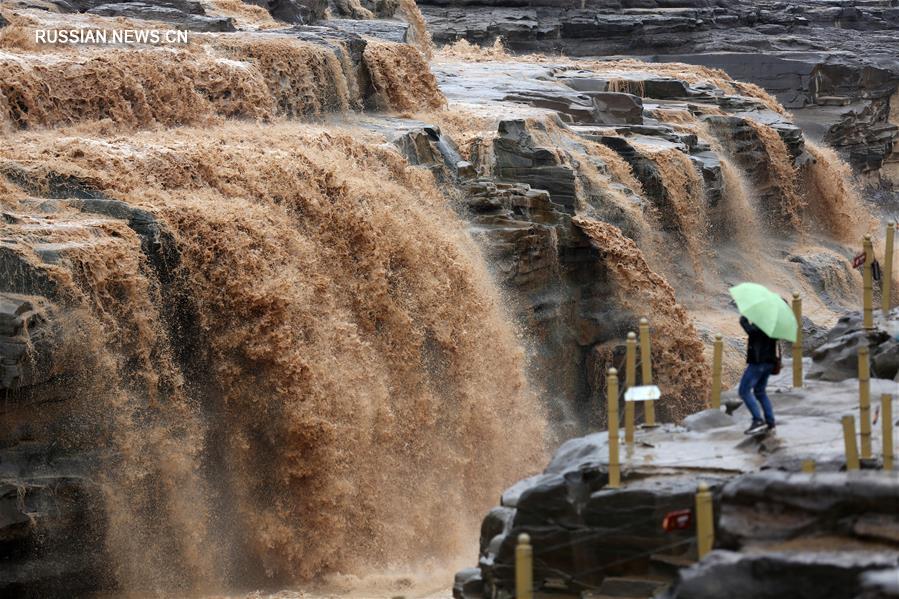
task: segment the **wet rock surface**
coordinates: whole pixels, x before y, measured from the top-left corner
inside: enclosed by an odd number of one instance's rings
[[[768,553],[760,555],[715,551],[697,565],[683,571],[674,589],[663,597],[667,599],[709,599],[732,596],[750,599],[771,599],[779,597],[842,599],[859,597],[868,584],[865,577],[878,573],[893,572],[899,558],[899,554],[887,552]]]
[[[807,380],[802,390],[790,389],[789,362],[784,373],[773,378],[769,388],[779,422],[777,432],[761,437],[747,437],[741,432],[749,418],[740,410],[735,417],[718,410],[704,410],[686,418],[682,426],[637,430],[634,449],[627,448],[621,432],[622,489],[607,487],[608,435],[603,432],[569,440],[560,447],[542,474],[521,481],[504,492],[501,504],[485,518],[481,536],[480,579],[469,571],[468,576],[484,585],[483,596],[506,597],[514,587],[513,566],[514,539],[523,531],[531,536],[535,559],[535,585],[576,590],[612,588],[620,577],[657,581],[660,570],[669,574],[695,561],[694,529],[666,534],[660,526],[665,513],[692,509],[698,483],[704,482],[714,490],[717,551],[681,573],[666,598],[745,597],[853,597],[871,591],[865,575],[892,572],[899,559],[899,475],[874,471],[846,473],[840,417],[848,411],[857,411],[857,381],[834,383]],[[872,382],[872,394],[897,391],[895,382],[877,379]],[[799,472],[805,459],[816,460],[817,474]],[[879,447],[879,426],[874,428],[874,447]],[[734,398],[735,390],[729,390],[724,399]]]
[[[233,19],[226,17],[209,15],[201,2],[194,0],[167,0],[148,2],[133,1],[119,2],[109,2],[102,0],[56,0],[47,3],[62,13],[85,13],[113,17],[122,17],[160,22],[184,29],[203,32],[219,32],[236,31]]]
[[[196,31],[213,32],[227,32],[236,30],[232,18],[209,16],[201,13],[187,12],[174,7],[162,6],[141,2],[124,2],[122,3],[109,3],[91,7],[87,13],[110,17],[120,17],[158,21]]]
[[[775,95],[791,111],[811,137],[838,148],[856,169],[895,183],[897,158],[892,146],[899,137],[899,123],[890,113],[899,82],[899,66],[893,48],[899,25],[898,8],[887,3],[862,0],[830,3],[802,0],[787,2],[617,2],[594,1],[586,4],[551,0],[515,1],[426,0],[420,4],[436,42],[447,43],[460,39],[488,45],[499,36],[512,51],[558,53],[579,56],[605,56],[628,55],[651,60],[689,63],[723,69],[737,79],[757,83]]]
[[[853,473],[835,472],[809,474],[768,471],[741,476],[728,482],[721,491],[716,543],[719,548],[694,566],[681,571],[676,583],[665,597],[670,599],[733,596],[754,598],[779,597],[891,597],[899,584],[896,567],[899,556],[899,478],[896,473],[867,471]]]
[[[869,542],[873,545],[899,543],[899,475],[868,470],[855,474],[824,472],[813,474],[766,471],[741,477],[730,482],[723,488],[718,526],[718,547],[737,550],[796,539],[839,537],[849,541]]]
[[[884,329],[885,322],[878,313],[875,329],[866,330],[863,325],[863,318],[861,312],[854,312],[841,317],[838,322],[821,341],[821,343],[812,353],[813,364],[808,376],[813,379],[837,381],[858,377],[859,350],[862,346],[868,348],[872,376],[884,379],[894,379],[899,373],[899,344],[890,332]],[[899,314],[895,310],[891,315],[894,320]]]
[[[103,502],[100,488],[91,478],[91,470],[97,466],[96,457],[85,454],[78,455],[31,443],[0,452],[0,548],[4,558],[0,564],[0,592],[3,596],[30,598],[57,596],[63,587],[69,595],[80,595],[101,586],[106,575],[102,565],[107,559],[103,544],[105,521],[99,507]]]

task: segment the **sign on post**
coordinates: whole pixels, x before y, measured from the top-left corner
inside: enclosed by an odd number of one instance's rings
[[[626,391],[624,397],[626,402],[643,401],[654,401],[660,399],[661,395],[661,392],[659,387],[655,385],[644,385],[630,388]]]

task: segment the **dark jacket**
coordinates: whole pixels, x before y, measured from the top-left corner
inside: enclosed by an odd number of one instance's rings
[[[777,351],[776,340],[770,337],[760,329],[749,321],[745,316],[741,316],[740,323],[743,328],[748,334],[747,355],[747,364],[775,364],[777,361]]]

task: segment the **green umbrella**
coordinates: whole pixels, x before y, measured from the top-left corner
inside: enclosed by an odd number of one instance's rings
[[[791,309],[780,296],[761,285],[754,283],[742,283],[729,289],[731,295],[735,301],[739,311],[743,315],[770,337],[795,342],[797,334],[797,324],[795,316]]]

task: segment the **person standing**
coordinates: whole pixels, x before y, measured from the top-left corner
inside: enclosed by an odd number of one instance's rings
[[[752,415],[752,423],[744,434],[753,435],[766,431],[773,431],[776,427],[772,404],[766,392],[768,380],[778,362],[777,349],[777,341],[769,336],[745,317],[741,315],[740,324],[748,335],[747,352],[747,366],[741,379],[738,393]]]

